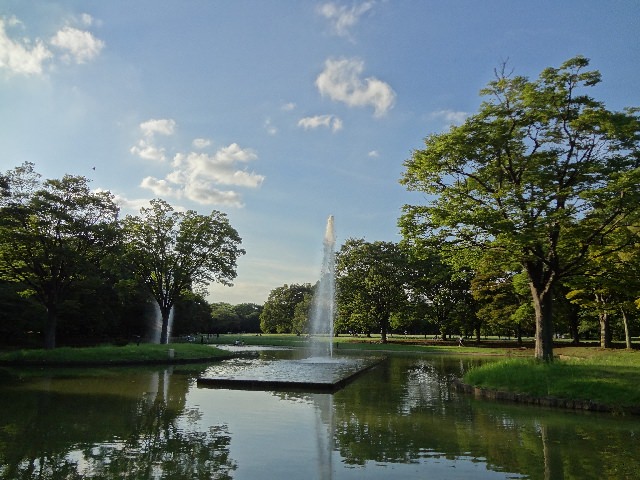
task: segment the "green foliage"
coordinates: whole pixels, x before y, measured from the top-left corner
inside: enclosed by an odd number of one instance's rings
[[[308,301],[308,297],[312,292],[312,288],[310,284],[298,284],[286,285],[286,284],[271,291],[260,315],[260,327],[263,333],[302,333],[301,326],[296,320],[296,308],[298,304],[304,301]]]
[[[125,219],[123,225],[128,260],[136,275],[147,287],[150,293],[158,304],[162,317],[161,343],[166,342],[169,313],[183,291],[205,286],[213,281],[229,285],[236,275],[236,262],[239,256],[245,253],[240,247],[241,239],[235,229],[231,227],[225,214],[214,210],[209,216],[198,215],[195,211],[177,212],[164,200],[154,199],[149,208],[142,208],[139,216],[128,215]]]
[[[552,359],[552,302],[554,285],[563,278],[578,273],[587,262],[592,248],[620,227],[635,224],[639,213],[640,197],[639,158],[640,120],[635,110],[612,112],[582,91],[600,82],[600,72],[585,70],[590,63],[583,57],[574,57],[557,68],[546,68],[535,81],[506,75],[504,67],[481,93],[486,98],[477,114],[468,117],[464,124],[444,133],[428,135],[423,150],[416,150],[405,164],[406,170],[401,181],[410,190],[428,193],[428,205],[406,206],[399,222],[404,236],[411,245],[437,238],[446,254],[454,258],[479,248],[497,250],[507,261],[520,264],[529,279],[536,313],[537,342],[536,355],[547,360]],[[600,254],[606,256],[614,250],[600,249]]]
[[[47,309],[47,320],[45,326],[45,345],[49,348],[55,347],[58,313],[65,301],[69,301],[78,289],[91,283],[100,275],[101,264],[117,246],[118,238],[117,220],[118,209],[110,192],[93,192],[89,189],[88,180],[83,177],[65,175],[62,179],[41,181],[32,164],[26,163],[6,173],[9,189],[0,206],[0,278],[19,284],[25,294],[32,295]]]
[[[380,332],[384,344],[392,315],[403,311],[407,305],[410,274],[407,258],[398,245],[390,242],[367,242],[362,239],[347,239],[336,256],[336,281],[338,313],[341,320],[341,330],[347,329],[356,332],[364,332],[368,334],[374,331]]]

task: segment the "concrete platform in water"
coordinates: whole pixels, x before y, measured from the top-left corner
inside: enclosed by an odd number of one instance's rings
[[[240,359],[235,363],[231,362],[200,377],[197,381],[198,387],[256,390],[271,390],[321,392],[331,393],[340,390],[356,378],[383,361],[382,357],[356,358],[343,357],[335,358],[313,357],[297,360],[248,361]]]

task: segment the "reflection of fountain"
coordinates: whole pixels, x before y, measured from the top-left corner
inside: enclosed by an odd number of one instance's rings
[[[312,397],[317,409],[316,425],[317,447],[317,462],[316,471],[320,473],[319,479],[330,480],[333,478],[333,457],[335,429],[334,410],[334,399],[332,394],[314,394]]]
[[[310,315],[310,329],[311,339],[309,348],[311,356],[333,356],[334,319],[335,313],[335,241],[334,218],[331,214],[328,218],[323,243],[324,250],[323,255],[323,260],[320,278],[315,290]],[[328,347],[317,338],[314,339],[313,335],[328,335]]]

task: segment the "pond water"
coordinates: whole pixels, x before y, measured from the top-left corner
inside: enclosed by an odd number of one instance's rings
[[[0,479],[268,479],[277,478],[314,480],[341,479],[626,479],[637,478],[640,471],[640,418],[605,414],[563,411],[478,400],[451,390],[450,380],[481,360],[443,356],[391,356],[334,394],[202,388],[197,386],[197,378],[226,368],[225,363],[168,367],[40,370],[36,369],[0,370]],[[258,361],[289,359],[298,355],[295,351],[263,350],[255,353]]]

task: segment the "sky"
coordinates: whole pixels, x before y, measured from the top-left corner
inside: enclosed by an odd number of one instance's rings
[[[43,178],[60,178],[66,174],[87,176],[92,188],[112,191],[124,215],[135,214],[153,198],[161,198],[180,210],[193,209],[206,216],[213,210],[224,212],[240,235],[246,254],[239,259],[234,286],[211,285],[207,299],[212,302],[264,304],[271,290],[286,284],[315,283],[321,271],[323,235],[329,214],[334,216],[338,249],[347,238],[400,242],[397,221],[404,204],[424,203],[425,197],[400,185],[404,163],[429,134],[444,132],[477,111],[482,100],[479,93],[504,63],[516,74],[535,79],[543,68],[556,66],[578,54],[589,58],[604,80],[590,92],[613,110],[640,105],[640,0],[372,0],[368,1],[278,0],[76,0],[1,0],[0,5],[0,172],[31,161]]]

